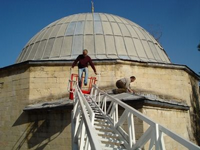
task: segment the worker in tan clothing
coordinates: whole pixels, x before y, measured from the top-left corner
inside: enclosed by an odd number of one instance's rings
[[[116,87],[119,89],[114,89],[113,92],[115,94],[117,94],[125,92],[133,93],[135,92],[131,89],[130,84],[136,80],[136,77],[134,76],[129,77],[131,78],[123,78],[119,80],[116,82]]]

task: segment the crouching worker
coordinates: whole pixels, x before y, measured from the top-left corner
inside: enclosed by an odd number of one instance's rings
[[[84,49],[83,52],[83,54],[79,55],[73,63],[72,66],[73,69],[74,67],[77,63],[78,61],[78,79],[79,87],[83,86],[82,85],[81,81],[82,79],[83,72],[85,73],[84,84],[86,86],[87,86],[88,76],[88,65],[89,63],[92,68],[95,74],[97,75],[96,69],[90,57],[89,55],[88,57],[88,53],[87,49]]]
[[[130,83],[134,82],[136,79],[136,77],[134,76],[129,77],[131,78],[123,78],[119,80],[116,82],[116,87],[119,89],[114,89],[113,92],[115,94],[124,93],[125,92],[132,93],[136,93],[131,89],[130,84]]]

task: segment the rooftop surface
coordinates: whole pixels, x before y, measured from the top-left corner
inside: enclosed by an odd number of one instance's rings
[[[188,110],[189,108],[190,107],[186,104],[181,102],[179,102],[172,100],[164,100],[152,95],[141,96],[133,94],[128,93],[114,94],[109,94],[113,96],[113,97],[119,99],[128,104],[136,102],[140,102],[144,105],[156,106],[160,107],[169,108],[173,108],[177,109]],[[73,106],[73,100],[71,100],[67,98],[63,99],[61,99],[49,102],[43,102],[26,106],[23,110],[25,111],[40,110],[47,110],[64,108]],[[109,98],[107,101],[109,102]]]

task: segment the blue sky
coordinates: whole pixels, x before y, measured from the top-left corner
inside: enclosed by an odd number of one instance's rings
[[[200,72],[200,53],[197,49],[197,46],[200,41],[200,0],[94,0],[95,8],[95,12],[100,12],[114,14],[128,19],[138,24],[148,31],[158,37],[162,33],[160,40],[161,45],[162,45],[173,63],[186,65],[197,73]],[[14,64],[21,51],[28,41],[38,32],[43,28],[52,22],[69,15],[74,14],[87,12],[91,12],[91,0],[0,0],[0,49],[1,53],[0,58],[0,68]]]

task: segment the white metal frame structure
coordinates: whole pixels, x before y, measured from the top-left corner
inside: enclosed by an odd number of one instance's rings
[[[88,150],[90,149],[101,150],[100,145],[100,141],[96,138],[98,137],[93,127],[95,114],[94,113],[86,100],[77,83],[75,81],[75,89],[74,96],[75,94],[74,104],[74,108],[72,112],[72,120],[71,124],[72,132],[72,149],[75,150],[79,149],[84,150],[82,149]]]
[[[138,111],[119,100],[109,95],[98,88],[94,84],[90,95],[83,95],[77,84],[76,83],[75,89],[75,93],[74,108],[72,114],[72,142],[73,150],[78,150],[76,149],[85,150],[104,150],[108,149],[117,150],[126,150],[124,149],[133,150],[139,150],[143,148],[148,141],[149,143],[149,150],[155,149],[156,150],[165,150],[165,142],[163,136],[165,134],[179,143],[183,146],[190,150],[200,150],[200,148],[191,142],[184,139],[171,131],[148,118]],[[134,116],[147,123],[149,127],[137,141],[136,139],[134,121]],[[127,121],[128,131],[126,132],[122,127],[125,121]],[[120,116],[118,110],[118,106],[125,110]]]

